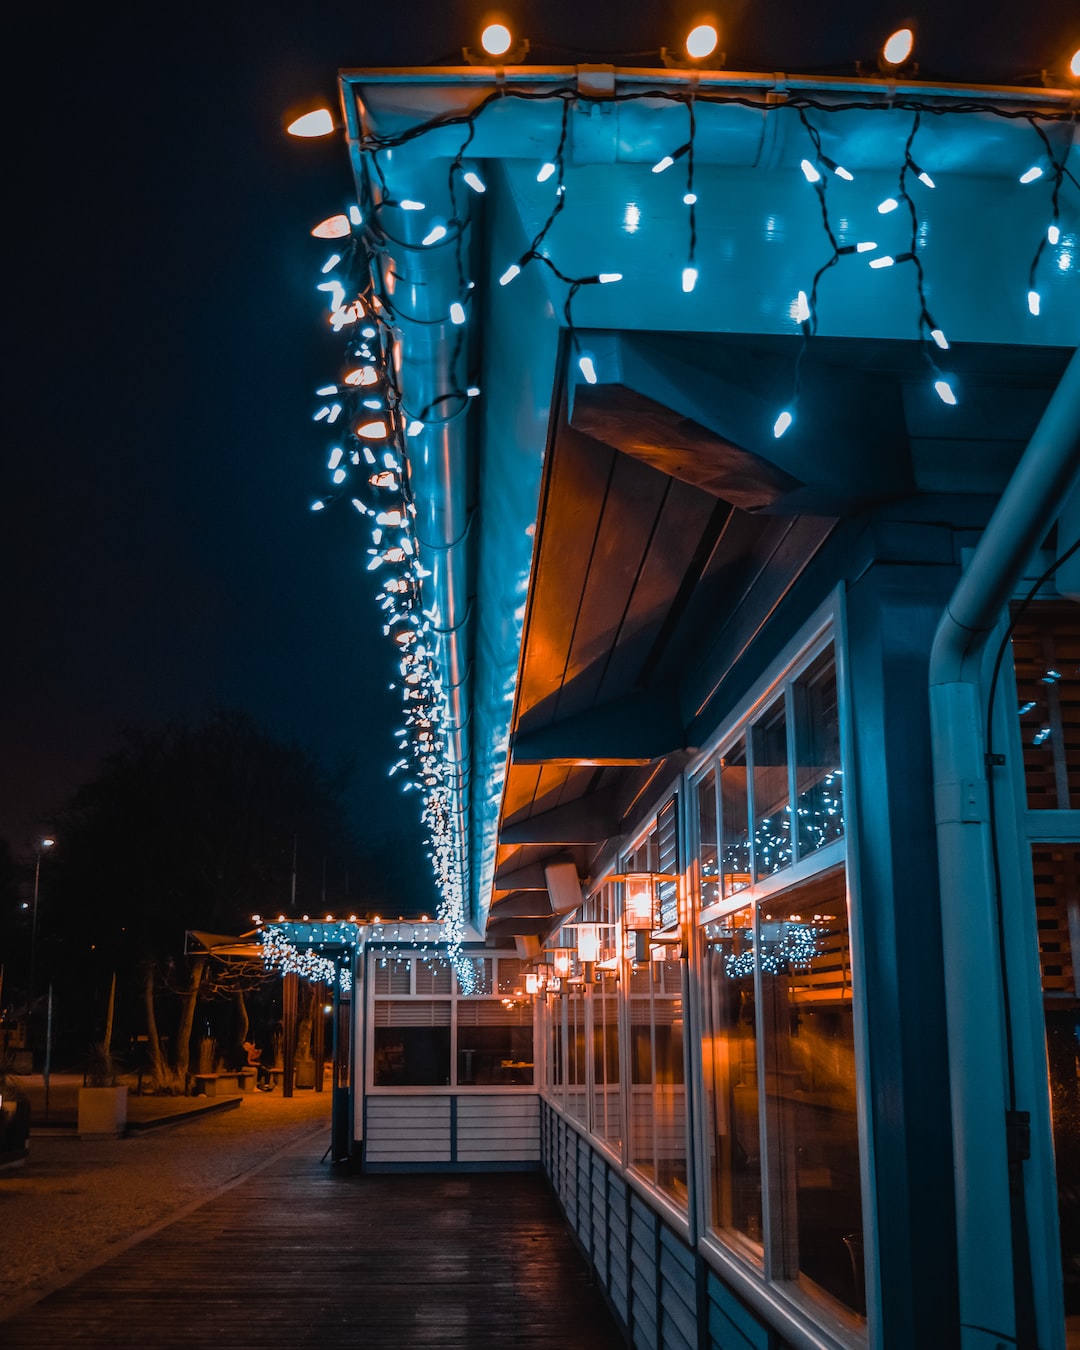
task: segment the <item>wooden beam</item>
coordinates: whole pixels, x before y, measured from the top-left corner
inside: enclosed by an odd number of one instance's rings
[[[512,759],[515,764],[530,763],[587,764],[602,766],[639,766],[646,765],[684,747],[684,735],[676,697],[666,689],[652,689],[625,696],[531,731],[518,731],[513,738]]]
[[[502,827],[499,842],[508,846],[527,844],[557,844],[565,846],[600,844],[620,832],[620,819],[613,790],[605,790]]]

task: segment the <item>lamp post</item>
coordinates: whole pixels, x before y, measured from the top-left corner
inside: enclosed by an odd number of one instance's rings
[[[47,836],[36,841],[35,846],[36,855],[32,909],[31,942],[29,978],[29,1001],[32,1008],[35,989],[36,940],[37,918],[41,860],[44,851],[55,845],[55,838]]]

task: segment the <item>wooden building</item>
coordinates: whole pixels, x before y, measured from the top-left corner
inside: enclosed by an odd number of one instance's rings
[[[542,1166],[629,1340],[638,1347],[1055,1347],[1080,1344],[1080,1131],[1074,943],[1080,942],[1080,344],[1080,197],[1074,172],[1076,87],[951,87],[878,71],[850,79],[698,71],[514,67],[342,72],[340,104],[358,190],[323,285],[348,352],[333,400],[345,408],[332,489],[368,521],[389,640],[400,643],[406,714],[402,766],[425,797],[444,902],[438,933],[384,924],[358,933],[353,1140],[368,1168]]]

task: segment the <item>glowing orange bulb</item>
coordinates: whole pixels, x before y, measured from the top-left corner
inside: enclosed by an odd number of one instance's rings
[[[719,38],[718,31],[713,25],[706,23],[695,26],[686,37],[686,48],[688,56],[692,59],[699,60],[710,56],[716,49]]]
[[[1080,79],[1080,48],[1072,56],[1069,65],[1069,73],[1073,78]]]
[[[911,28],[903,28],[892,33],[887,39],[882,49],[882,57],[887,64],[894,66],[899,66],[908,60],[914,47],[914,34]]]
[[[352,230],[347,215],[340,214],[322,220],[310,232],[313,237],[324,239],[336,239],[348,236]]]
[[[481,37],[481,45],[486,53],[493,56],[504,55],[510,48],[512,41],[512,36],[508,27],[501,23],[488,24],[483,31]]]

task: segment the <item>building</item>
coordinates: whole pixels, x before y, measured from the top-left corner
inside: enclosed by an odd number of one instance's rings
[[[367,522],[389,639],[400,647],[405,715],[398,772],[423,795],[444,902],[438,929],[380,925],[358,931],[354,1144],[368,1166],[543,1166],[617,1315],[636,1346],[928,1347],[1080,1344],[1080,1121],[1074,944],[1080,921],[1080,276],[1075,85],[1017,88],[929,85],[896,68],[842,79],[700,71],[470,67],[341,73],[341,107],[358,190],[352,209],[317,228],[335,242],[321,282],[348,358],[326,401],[332,487],[318,507],[352,503]]]

